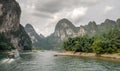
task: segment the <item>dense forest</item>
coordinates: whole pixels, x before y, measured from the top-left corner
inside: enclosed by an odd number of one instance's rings
[[[67,51],[82,52],[87,52],[99,54],[104,54],[119,53],[120,51],[120,30],[116,28],[115,29],[111,29],[109,32],[101,34],[102,35],[98,35],[92,36],[93,37],[87,35],[75,37],[73,38],[69,38],[63,42],[62,47],[64,49]]]

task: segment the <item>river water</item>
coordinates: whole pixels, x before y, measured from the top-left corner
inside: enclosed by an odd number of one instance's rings
[[[43,52],[34,52],[21,54],[21,59],[17,59],[19,60],[12,59],[0,58],[0,71],[120,71],[120,62],[114,62],[101,60],[97,59],[83,58],[78,57],[62,56],[54,56],[55,51],[45,51]]]

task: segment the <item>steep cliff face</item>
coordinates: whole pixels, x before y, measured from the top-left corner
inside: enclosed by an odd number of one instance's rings
[[[14,31],[12,30],[16,31],[17,29],[18,27],[19,29],[20,18],[21,10],[18,3],[14,0],[0,0],[0,32],[5,32]]]
[[[65,19],[61,19],[57,24],[55,28],[55,30],[53,34],[48,37],[49,39],[50,37],[52,41],[52,37],[54,41],[55,40],[59,42],[58,43],[68,38],[68,37],[72,37],[81,36],[85,35],[87,32],[84,26],[76,27],[72,24],[73,23],[68,20],[64,18]]]
[[[32,25],[28,24],[25,26],[25,31],[27,32],[31,39],[32,43],[34,43],[38,41],[39,37],[39,36],[35,31]]]
[[[25,29],[21,26],[23,25],[20,25],[20,20],[21,10],[19,4],[15,1],[17,0],[0,0],[0,33],[4,34],[5,38],[12,44],[14,48],[16,48],[20,50],[25,49],[31,49],[31,42],[29,37],[24,30]]]
[[[51,46],[42,34],[40,35],[37,34],[32,25],[28,24],[25,26],[25,30],[28,34],[31,39],[33,47],[33,48],[44,49],[52,49],[52,47]]]
[[[59,21],[58,22],[55,28],[55,29],[54,33],[47,37],[47,40],[51,43],[53,47],[59,47],[60,46],[62,41],[66,40],[67,38],[72,37],[80,36],[81,35],[82,36],[86,34],[87,33],[84,27],[80,26],[82,27],[76,27],[72,24],[73,23],[68,20],[64,18],[65,19],[62,19]]]
[[[71,21],[70,23],[70,21],[66,19],[61,19],[63,20],[60,20],[57,24],[55,28],[55,32],[54,32],[53,36],[59,38],[60,40],[64,40],[65,38],[75,36],[77,32],[76,28],[72,23]]]

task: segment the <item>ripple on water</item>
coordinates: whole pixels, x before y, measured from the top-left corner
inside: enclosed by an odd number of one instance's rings
[[[55,52],[50,51],[46,51],[44,52],[28,53],[23,54],[21,55],[22,59],[19,61],[11,61],[9,64],[8,60],[0,60],[0,71],[120,71],[120,63],[107,61],[99,60],[95,59],[83,58],[76,57],[62,56],[58,56],[56,57],[52,54]]]

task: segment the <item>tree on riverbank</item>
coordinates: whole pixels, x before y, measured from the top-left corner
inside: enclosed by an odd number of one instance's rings
[[[92,52],[92,47],[91,47],[94,40],[95,39],[90,37],[86,35],[85,36],[81,36],[73,38],[68,38],[68,39],[66,42],[65,40],[62,46],[62,48],[68,51],[82,52]]]
[[[4,50],[2,51],[7,50],[9,50],[14,49],[13,45],[6,39],[4,34],[2,33],[0,33],[0,50]]]
[[[68,38],[68,40],[64,41],[62,47],[64,49],[68,51],[81,52],[95,52],[97,54],[102,54],[109,53],[107,54],[111,53],[109,54],[114,53],[119,53],[120,51],[120,30],[118,29],[113,29],[111,30],[107,33],[101,34],[103,35],[90,37],[88,35],[76,37],[74,38]]]

